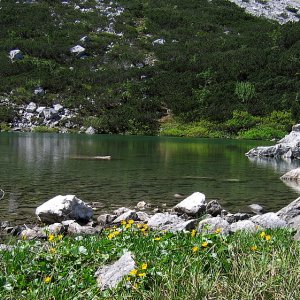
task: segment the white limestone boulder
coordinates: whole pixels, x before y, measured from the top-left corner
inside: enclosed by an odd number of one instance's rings
[[[121,258],[112,264],[107,266],[100,267],[96,272],[95,275],[97,278],[97,283],[100,289],[102,290],[115,288],[122,280],[125,276],[129,275],[130,272],[136,268],[136,264],[134,260],[133,256],[130,252],[126,252]]]
[[[179,203],[174,207],[174,210],[180,213],[184,213],[190,216],[195,216],[201,214],[199,213],[205,212],[206,206],[205,200],[205,196],[204,194],[199,192],[196,192],[191,195]]]
[[[77,221],[84,222],[88,222],[93,215],[93,211],[92,207],[88,205],[74,195],[68,195],[64,196],[60,195],[49,200],[40,206],[36,210],[36,214],[39,220],[42,222],[50,224],[58,222],[61,222],[65,220],[73,219]]]

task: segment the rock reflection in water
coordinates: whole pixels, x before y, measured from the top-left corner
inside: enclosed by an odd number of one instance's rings
[[[278,159],[280,158],[260,157],[248,157],[249,161],[257,166],[260,166],[268,168],[272,168],[275,172],[280,174],[282,175],[291,170],[300,167],[300,161],[295,159],[284,158]]]
[[[286,180],[282,180],[283,183],[297,193],[300,194],[300,182],[298,181]]]

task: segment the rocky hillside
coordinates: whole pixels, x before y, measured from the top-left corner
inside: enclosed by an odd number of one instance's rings
[[[263,17],[274,20],[282,24],[292,21],[293,22],[299,21],[300,17],[300,0],[229,0],[232,2],[245,9],[245,11],[256,16]]]
[[[104,0],[70,0],[66,1],[52,0],[20,1],[0,0],[0,125],[2,129],[26,130],[52,128],[56,131],[62,128],[63,132],[72,130],[83,131],[92,126],[89,132],[140,134],[156,134],[159,129],[159,121],[169,114],[185,123],[207,121],[223,124],[230,120],[234,112],[246,112],[251,115],[268,117],[275,111],[287,112],[295,121],[300,115],[299,91],[300,41],[300,27],[298,22],[279,24],[289,20],[298,20],[298,3],[269,0],[267,4],[251,1],[237,3],[261,16],[267,8],[267,17],[279,15],[279,23],[250,15],[233,3],[223,0],[191,0],[187,2],[176,0],[163,1],[153,0],[108,1]],[[279,7],[284,10],[284,18]]]

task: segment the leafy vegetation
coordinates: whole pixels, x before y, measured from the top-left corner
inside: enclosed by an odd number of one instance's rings
[[[212,234],[199,234],[194,230],[189,233],[177,233],[149,231],[147,225],[130,223],[109,229],[99,236],[71,237],[49,234],[47,241],[11,240],[8,244],[13,247],[10,251],[1,250],[0,261],[1,270],[0,279],[0,291],[1,299],[155,299],[292,299],[299,299],[300,293],[298,288],[299,276],[299,261],[300,249],[299,242],[294,241],[289,229],[260,231],[253,233],[240,232],[230,236],[224,236],[219,228]],[[94,274],[99,267],[116,261],[125,251],[130,251],[135,255],[136,269],[126,276],[116,289],[103,291],[98,288]]]
[[[191,127],[196,123],[209,122],[223,124],[230,122],[235,111],[242,111],[256,118],[268,118],[273,111],[291,112],[293,124],[300,118],[299,94],[300,86],[299,74],[300,60],[300,23],[290,23],[280,25],[273,21],[251,16],[229,1],[221,0],[212,1],[200,0],[181,1],[177,0],[164,1],[152,0],[119,0],[113,7],[123,6],[124,12],[114,17],[114,33],[106,29],[111,21],[109,15],[95,8],[97,0],[84,1],[72,0],[67,4],[57,1],[40,0],[35,2],[2,0],[0,14],[0,93],[18,104],[34,101],[41,105],[60,103],[69,108],[80,108],[80,116],[86,124],[94,124],[101,133],[157,134],[159,127],[159,120],[168,108],[179,122]],[[24,57],[20,60],[10,60],[7,55],[11,49],[20,49]],[[82,56],[70,52],[70,48],[80,43],[86,50]],[[40,85],[47,91],[44,95],[34,95],[33,90]],[[0,122],[9,122],[0,113]],[[199,132],[203,137],[211,134]],[[278,133],[273,123],[270,127]],[[104,1],[105,5],[109,7],[109,1]],[[291,123],[284,123],[286,129]],[[85,41],[79,41],[86,35]],[[158,39],[164,40],[159,44]]]

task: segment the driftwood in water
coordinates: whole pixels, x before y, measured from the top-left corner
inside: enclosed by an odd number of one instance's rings
[[[86,160],[111,160],[111,156],[74,156],[70,157],[71,159]]]

